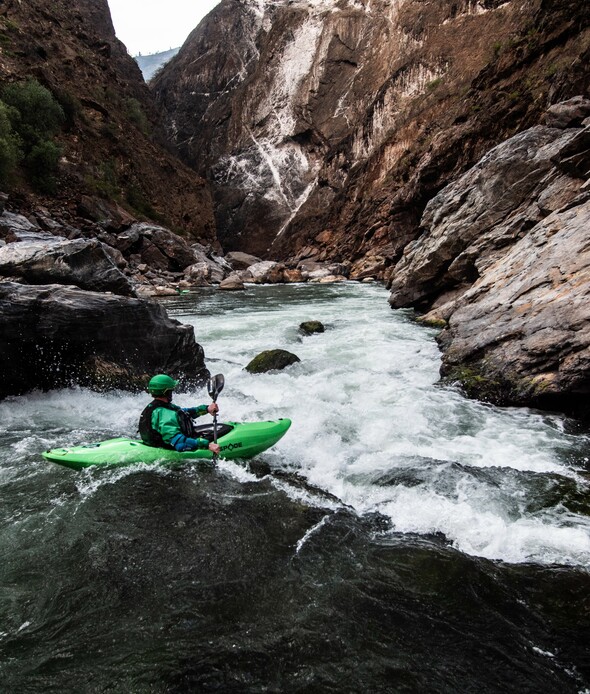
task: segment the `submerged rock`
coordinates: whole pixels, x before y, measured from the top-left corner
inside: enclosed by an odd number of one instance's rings
[[[325,329],[324,325],[319,321],[306,321],[301,323],[299,327],[300,331],[305,334],[310,335],[316,333],[324,333]]]
[[[168,317],[164,308],[155,302],[87,291],[55,284],[49,285],[27,286],[11,282],[0,283],[0,352],[3,357],[4,375],[0,383],[0,397],[24,393],[33,389],[48,389],[79,384],[98,389],[110,388],[137,389],[144,387],[150,374],[157,372],[167,372],[186,383],[203,383],[208,376],[202,347],[195,342],[193,328]]]
[[[297,362],[301,361],[296,355],[285,350],[278,349],[264,351],[257,356],[244,368],[251,373],[262,373],[274,370],[281,370]]]

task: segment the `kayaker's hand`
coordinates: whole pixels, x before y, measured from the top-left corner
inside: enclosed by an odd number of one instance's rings
[[[218,405],[215,403],[211,403],[208,407],[207,409],[209,413],[209,414],[214,415],[217,413],[218,413],[219,409]]]
[[[211,442],[207,448],[215,454],[219,455],[221,449],[220,448],[219,444]]]

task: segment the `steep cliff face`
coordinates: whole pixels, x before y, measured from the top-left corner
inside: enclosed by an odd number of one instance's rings
[[[58,137],[62,152],[58,178],[58,196],[44,198],[27,189],[22,180],[17,187],[17,206],[24,210],[41,202],[50,209],[74,216],[88,209],[88,199],[81,205],[82,196],[102,196],[117,201],[136,216],[156,218],[177,228],[188,235],[207,243],[215,241],[211,196],[206,183],[165,149],[158,123],[159,114],[138,67],[121,42],[116,39],[106,0],[81,0],[75,3],[59,0],[49,3],[38,0],[6,0],[0,6],[0,86],[33,78],[49,89],[66,110],[67,124]]]
[[[452,380],[463,383],[470,394],[505,404],[528,404],[590,415],[590,230],[590,100],[576,98],[552,108],[545,116],[546,125],[535,127],[518,134],[491,150],[470,170],[441,190],[428,204],[421,221],[422,235],[407,247],[394,273],[390,303],[395,307],[413,305],[431,308],[423,320],[446,326],[439,338],[444,350],[442,373]]]
[[[381,273],[397,261],[404,246],[417,235],[419,218],[428,200],[447,182],[477,161],[491,146],[535,123],[547,105],[585,91],[588,87],[589,13],[585,4],[572,0],[437,0],[427,3],[416,0],[332,0],[259,2],[254,0],[224,0],[191,35],[176,58],[169,63],[154,82],[155,95],[167,112],[167,126],[186,160],[213,181],[219,236],[223,246],[271,256],[361,261],[367,255],[376,256]]]

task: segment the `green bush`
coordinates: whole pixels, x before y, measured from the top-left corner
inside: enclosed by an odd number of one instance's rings
[[[51,194],[55,194],[57,187],[55,175],[61,153],[59,146],[50,140],[46,140],[34,146],[26,157],[25,164],[31,184],[40,192]]]
[[[64,124],[67,129],[71,129],[75,124],[76,120],[82,113],[82,107],[81,103],[77,97],[65,90],[60,90],[55,92],[55,98],[63,110],[64,116]]]
[[[55,176],[62,151],[52,139],[67,120],[64,109],[49,90],[32,78],[24,82],[9,84],[2,89],[2,107],[0,118],[0,179],[6,180],[22,158],[28,179],[34,188],[43,193],[54,194],[57,189]],[[76,106],[72,98],[66,98],[70,112],[68,117],[73,118]]]
[[[120,185],[119,185],[115,161],[111,159],[99,165],[98,176],[89,176],[86,180],[87,185],[96,193],[102,197],[108,199],[118,199],[120,192]]]
[[[23,155],[20,146],[20,140],[14,131],[11,123],[10,112],[10,108],[0,101],[0,184],[5,184],[9,182],[12,175]]]
[[[149,135],[149,122],[138,100],[133,98],[126,99],[126,115],[138,128],[144,135]]]
[[[30,150],[37,144],[54,136],[60,129],[66,118],[62,108],[50,91],[33,79],[24,82],[11,84],[5,87],[2,92],[2,100],[20,114],[12,122],[13,127],[23,141],[26,149]]]

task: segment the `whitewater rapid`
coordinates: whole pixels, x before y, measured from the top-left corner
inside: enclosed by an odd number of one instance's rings
[[[272,470],[299,474],[309,483],[306,492],[282,478],[272,482],[286,494],[331,511],[341,505],[361,514],[381,513],[390,522],[384,533],[442,534],[460,552],[506,562],[590,566],[590,522],[578,500],[588,495],[588,435],[568,433],[567,420],[557,415],[513,408],[502,409],[466,399],[456,388],[438,385],[440,357],[433,330],[416,324],[410,312],[390,310],[385,289],[377,285],[347,284],[326,286],[312,285],[260,286],[239,294],[205,290],[165,302],[172,317],[193,325],[211,373],[224,373],[226,386],[219,400],[221,420],[254,420],[290,417],[294,422],[286,437],[262,456]],[[20,460],[35,458],[30,472],[58,477],[78,474],[46,463],[39,455],[45,448],[136,434],[137,418],[148,396],[123,393],[97,394],[80,388],[8,399],[0,404],[1,474],[5,480],[19,473]],[[302,360],[284,371],[252,376],[243,368],[260,350],[286,348]],[[86,475],[78,485],[87,491],[123,472]],[[223,462],[221,472],[252,483],[258,478],[233,463]],[[297,327],[304,320],[322,320],[326,332],[303,337]],[[177,395],[176,403],[186,406],[208,401],[204,390]],[[323,532],[321,523],[309,533]]]

